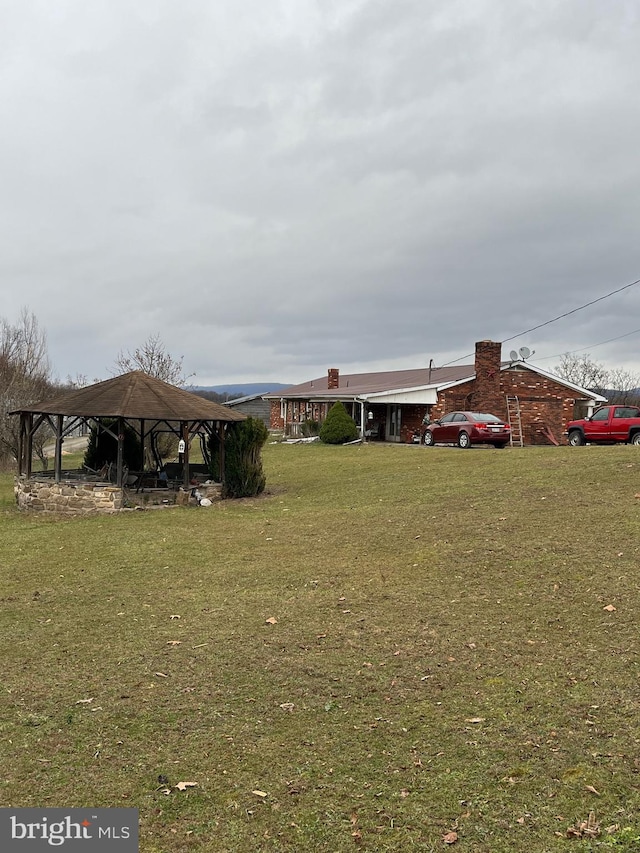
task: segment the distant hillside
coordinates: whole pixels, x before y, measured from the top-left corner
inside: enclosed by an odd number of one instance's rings
[[[284,384],[286,383],[265,382],[267,383],[244,383],[209,386],[195,386],[192,390],[198,394],[201,392],[211,392],[226,397],[227,399],[243,397],[258,394],[264,394],[284,388],[290,387],[292,383]]]

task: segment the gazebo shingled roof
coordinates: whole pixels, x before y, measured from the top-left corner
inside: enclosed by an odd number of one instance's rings
[[[238,412],[179,388],[140,371],[134,371],[85,387],[66,392],[56,397],[24,406],[18,411],[42,414],[87,417],[121,417],[135,419],[180,421],[219,421],[228,422],[244,420],[245,416]]]
[[[141,438],[153,431],[161,423],[167,424],[172,431],[186,440],[190,434],[203,429],[211,433],[216,423],[221,444],[220,453],[220,476],[224,478],[224,424],[246,420],[246,415],[183,390],[140,371],[133,371],[86,387],[69,391],[52,398],[26,405],[11,413],[21,416],[20,436],[19,473],[31,477],[32,436],[43,422],[48,422],[54,430],[56,440],[55,459],[55,479],[59,482],[61,471],[61,451],[63,439],[78,421],[114,418],[118,420],[115,437],[118,441],[117,483],[123,484],[123,464],[124,422],[139,421]],[[183,476],[185,487],[189,479],[188,441],[185,441]],[[73,419],[71,425],[64,423],[65,418]],[[151,423],[151,428],[145,432],[145,425]],[[108,426],[102,426],[107,432],[112,431]]]

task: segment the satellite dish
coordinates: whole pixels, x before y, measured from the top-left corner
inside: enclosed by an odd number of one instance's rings
[[[510,355],[511,362],[512,361],[517,361],[518,359],[518,354],[515,350],[511,350]]]
[[[520,356],[521,356],[523,360],[526,360],[531,354],[531,352],[529,348],[525,346],[524,346],[519,349]]]

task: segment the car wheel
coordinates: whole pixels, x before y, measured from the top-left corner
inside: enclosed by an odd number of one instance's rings
[[[569,433],[568,441],[569,445],[575,447],[580,446],[584,446],[585,442],[583,434],[579,430],[574,430]]]
[[[433,434],[431,431],[427,430],[424,435],[424,445],[427,446],[434,446],[435,442]]]
[[[630,439],[630,443],[637,446],[640,445],[640,432],[636,432]]]
[[[468,433],[464,431],[461,431],[458,436],[457,443],[460,448],[465,449],[470,448],[471,444],[470,438]]]

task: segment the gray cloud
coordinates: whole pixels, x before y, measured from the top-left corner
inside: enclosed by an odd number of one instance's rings
[[[202,383],[268,379],[296,382],[324,372],[328,366],[355,369],[413,366],[434,357],[439,364],[471,351],[480,337],[506,338],[640,277],[636,250],[640,180],[637,164],[640,11],[633,2],[563,2],[424,0],[325,2],[160,2],[7,0],[0,30],[0,248],[1,314],[12,318],[26,304],[48,330],[52,360],[59,375],[107,376],[117,354],[157,333]],[[636,328],[640,286],[513,343],[533,347],[541,358],[598,343]],[[640,370],[636,336],[591,351],[594,358]]]

